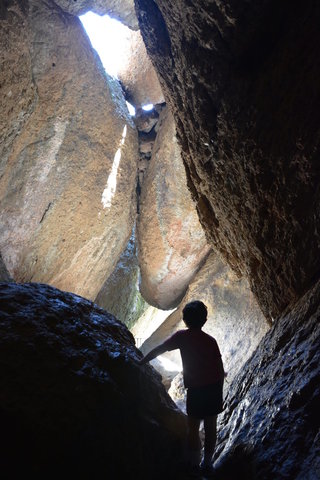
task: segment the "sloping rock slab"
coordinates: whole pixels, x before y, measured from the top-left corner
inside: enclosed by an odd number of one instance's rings
[[[316,480],[320,478],[320,418],[319,414],[320,380],[320,282],[295,306],[292,312],[282,318],[266,335],[252,357],[246,364],[229,389],[225,410],[220,423],[219,441],[216,454],[218,458],[216,465],[221,479],[236,479],[240,478],[265,480],[274,479]]]
[[[140,290],[142,295],[149,304],[162,309],[170,309],[177,306],[185,293],[190,282],[205,260],[210,250],[196,212],[196,208],[186,184],[185,169],[181,158],[179,145],[177,143],[174,119],[167,107],[160,113],[159,128],[152,151],[152,156],[141,191],[140,212],[137,225],[138,253],[141,276]]]
[[[131,333],[112,316],[89,301],[73,294],[63,292],[43,284],[1,284],[0,285],[0,359],[1,381],[0,414],[2,445],[0,450],[1,478],[19,479],[27,477],[36,478],[80,478],[85,479],[116,478],[163,478],[164,473],[172,469],[172,461],[176,462],[181,452],[181,436],[184,432],[184,418],[167,395],[159,377],[151,367],[139,367],[136,363],[138,356]]]

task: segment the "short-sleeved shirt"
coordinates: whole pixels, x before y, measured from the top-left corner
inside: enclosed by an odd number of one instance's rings
[[[168,339],[163,344],[168,351],[176,349],[180,349],[183,367],[183,372],[184,384],[186,388],[193,387],[199,387],[212,384],[223,380],[220,373],[223,371],[221,355],[217,342],[213,337],[207,334],[200,329],[190,328],[186,330],[179,330]]]

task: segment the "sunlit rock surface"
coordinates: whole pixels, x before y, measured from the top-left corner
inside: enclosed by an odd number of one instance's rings
[[[320,395],[320,287],[319,283],[302,298],[291,313],[280,319],[266,335],[251,359],[245,365],[229,389],[225,411],[221,419],[216,455],[219,472],[218,479],[238,478],[267,480],[274,479],[317,480],[320,475],[319,401]]]
[[[140,107],[147,104],[160,104],[164,102],[164,98],[156,72],[147,54],[145,46],[141,36],[140,31],[132,31],[128,36],[127,49],[124,53],[123,61],[118,71],[118,77],[123,85],[128,101],[136,107]]]
[[[135,0],[140,26],[148,51],[157,70],[164,94],[176,119],[177,135],[182,146],[182,153],[188,174],[188,183],[193,192],[202,223],[215,248],[219,249],[232,267],[247,276],[266,316],[275,318],[287,305],[295,302],[319,277],[320,243],[319,239],[320,195],[319,184],[320,68],[317,49],[308,47],[320,43],[320,11],[316,1],[285,3],[271,0],[227,1]]]
[[[139,261],[141,272],[141,293],[148,303],[159,308],[166,309],[177,307],[186,290],[188,285],[208,253],[209,249],[192,200],[186,185],[185,172],[175,134],[174,119],[167,108],[161,112],[159,122],[159,130],[152,151],[152,156],[142,188],[137,232]]]
[[[174,310],[160,310],[152,306],[148,306],[148,307],[138,320],[130,329],[131,333],[133,334],[136,341],[136,346],[141,347],[147,340],[161,325],[172,312]]]
[[[35,284],[16,285],[1,283],[0,288],[0,359],[1,381],[0,412],[2,442],[0,451],[1,471],[2,478],[19,479],[28,477],[37,479],[52,478],[74,479],[125,478],[137,479],[164,478],[168,472],[175,472],[174,467],[181,457],[181,440],[185,434],[184,419],[166,393],[158,375],[149,366],[139,367],[135,361],[141,356],[135,348],[132,335],[123,324],[91,302],[73,294],[60,291],[47,285]]]
[[[74,1],[66,0],[55,0],[55,3],[61,7],[64,11],[78,16],[84,14],[89,11],[92,11],[100,15],[108,14],[111,17],[120,21],[134,30],[138,30],[138,23],[134,7],[134,0],[72,0]]]
[[[186,303],[195,300],[202,300],[208,308],[208,319],[202,330],[216,338],[222,355],[225,370],[228,374],[225,384],[225,391],[227,391],[230,384],[235,376],[241,369],[258,345],[264,335],[270,328],[249,288],[248,282],[244,279],[239,279],[226,264],[222,262],[215,253],[211,253],[203,266],[195,276],[178,308],[165,320],[141,346],[141,350],[144,354],[178,330],[187,328],[182,320],[182,310]],[[184,398],[178,379],[170,392],[173,398],[181,403]],[[181,366],[179,349],[162,355],[164,358],[176,364]]]
[[[134,325],[148,306],[142,297],[139,291],[139,280],[140,274],[138,265],[136,241],[134,230],[126,248],[122,254],[113,272],[104,284],[96,298],[95,303],[113,315],[122,322],[129,328]]]
[[[40,281],[94,299],[106,278],[111,274],[130,237],[136,213],[136,173],[138,157],[137,133],[127,109],[119,83],[107,77],[85,34],[78,18],[63,13],[55,4],[32,0],[28,4],[13,2],[7,7],[2,7],[1,28],[1,60],[4,66],[0,74],[3,93],[1,97],[3,106],[0,112],[1,135],[0,190],[0,250],[10,275],[17,281]]]

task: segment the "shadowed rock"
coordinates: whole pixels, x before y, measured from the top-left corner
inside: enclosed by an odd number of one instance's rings
[[[320,9],[314,0],[286,2],[251,0],[244,3],[237,0],[213,1],[155,0],[135,0],[141,31],[148,51],[157,70],[164,95],[174,115],[190,188],[196,202],[201,221],[211,242],[223,255],[233,268],[247,277],[266,317],[277,317],[287,305],[294,304],[300,297],[319,277],[320,243],[319,239],[320,203],[319,177],[320,69],[317,49],[307,47],[320,44]]]
[[[180,457],[184,430],[184,419],[166,393],[158,375],[149,366],[139,367],[136,362],[139,357],[132,336],[126,327],[109,314],[91,302],[75,295],[63,292],[43,284],[28,284],[22,285],[1,283],[0,288],[0,367],[1,383],[0,410],[2,445],[0,453],[2,478],[20,479],[30,475],[34,478],[134,478],[163,478],[164,474],[172,469]]]
[[[95,303],[112,314],[129,328],[133,326],[137,320],[148,306],[142,297],[139,291],[139,280],[140,274],[138,265],[136,240],[135,235],[135,228],[126,248],[121,255],[117,264],[113,272],[104,284],[96,298]]]
[[[316,480],[320,473],[319,410],[320,382],[320,283],[304,296],[289,314],[280,319],[266,335],[253,355],[243,368],[230,387],[226,401],[225,411],[221,418],[219,440],[216,453],[217,461],[216,465],[220,474],[217,479],[234,479],[239,478],[268,480],[272,478],[301,480],[308,479]]]

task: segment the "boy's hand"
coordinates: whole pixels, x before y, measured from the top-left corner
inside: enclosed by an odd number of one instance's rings
[[[145,364],[146,363],[145,358],[144,356],[143,358],[142,358],[137,361],[138,365],[140,365],[140,366]]]

